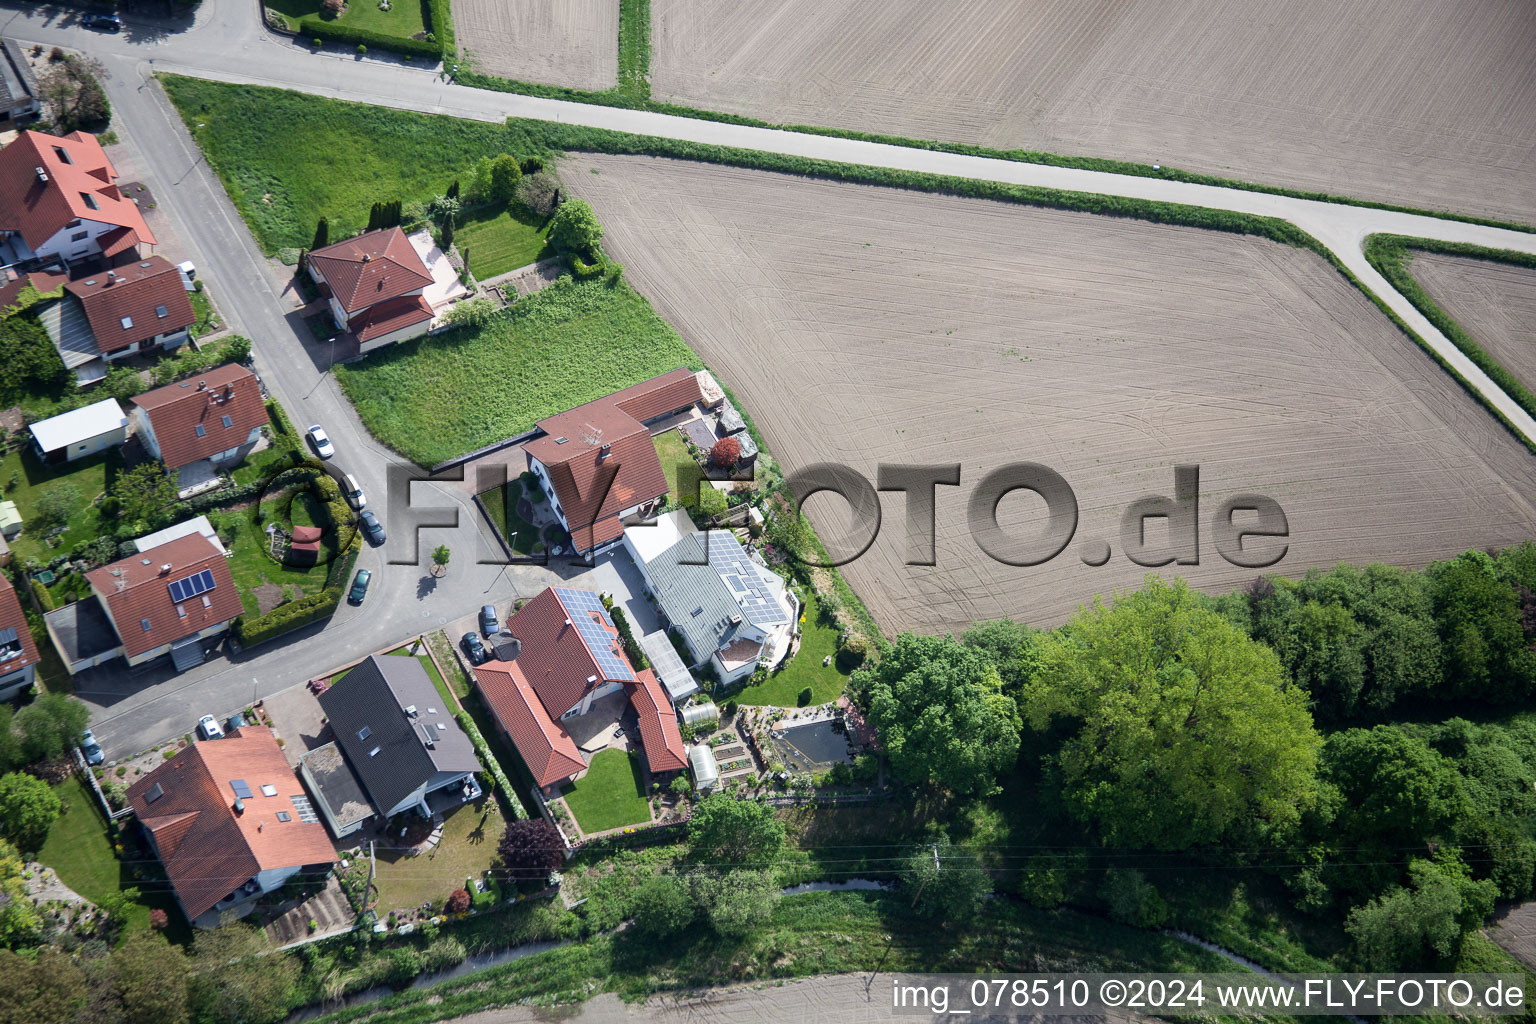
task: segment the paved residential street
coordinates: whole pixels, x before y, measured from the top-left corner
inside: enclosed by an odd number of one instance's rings
[[[1387,232],[1536,252],[1536,235],[1422,216],[1164,180],[975,157],[463,88],[411,63],[315,52],[266,31],[254,0],[206,0],[187,23],[152,24],[130,14],[120,36],[80,28],[76,10],[59,6],[0,3],[0,32],[21,42],[72,47],[101,58],[113,75],[106,85],[114,112],[113,125],[185,251],[165,251],[172,260],[193,259],[232,329],[254,340],[257,369],[299,429],[318,421],[336,442],[338,467],[357,476],[377,509],[388,509],[388,471],[405,463],[371,439],[331,378],[324,344],[314,342],[276,283],[270,267],[153,77],[157,71],[300,90],[312,94],[485,120],[529,117],[786,154],[1021,184],[1196,205],[1283,218],[1315,236],[1528,438],[1536,439],[1536,423],[1370,267],[1360,248],[1368,234]],[[82,677],[79,696],[93,706],[93,727],[110,759],[188,731],[202,713],[223,714],[348,659],[457,619],[482,603],[529,596],[556,577],[547,568],[472,564],[493,555],[495,545],[461,487],[418,483],[410,498],[423,522],[459,522],[422,530],[418,540],[405,522],[386,519],[390,540],[384,549],[365,551],[358,565],[375,571],[374,583],[363,608],[342,605],[333,619],[231,660],[221,657],[177,677],[115,675],[110,685]],[[454,558],[446,579],[433,580],[426,571],[427,554],[438,542],[450,545]],[[272,125],[274,144],[281,144],[281,125]]]

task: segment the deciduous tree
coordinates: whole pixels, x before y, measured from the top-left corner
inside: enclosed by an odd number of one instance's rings
[[[774,908],[781,895],[778,883],[772,871],[762,870],[737,869],[719,875],[703,872],[695,875],[693,882],[694,899],[713,929],[722,936],[729,938],[741,938],[751,934],[770,918]]]
[[[236,921],[198,932],[191,951],[188,996],[194,1017],[199,1021],[214,1024],[272,1024],[286,1016],[291,1008],[293,990],[299,979],[298,966],[291,955],[271,949],[262,933],[243,922]]]
[[[0,945],[13,946],[28,945],[36,941],[39,922],[24,876],[25,867],[21,854],[11,842],[0,838]],[[7,976],[0,972],[0,979]]]
[[[954,846],[946,839],[915,847],[902,865],[900,880],[905,891],[910,894],[911,904],[915,912],[922,916],[941,921],[963,922],[976,912],[992,888],[991,877],[971,852]]]
[[[489,168],[489,197],[494,201],[500,203],[510,202],[515,195],[518,183],[522,176],[520,165],[516,158],[509,154],[501,154],[491,160]]]
[[[177,492],[176,478],[166,473],[158,462],[147,461],[121,473],[111,490],[111,494],[119,502],[120,516],[126,522],[148,521],[158,512],[176,500]]]
[[[661,938],[677,933],[691,923],[696,915],[696,906],[690,888],[684,879],[672,874],[661,874],[648,879],[636,890],[634,900],[634,927],[640,932],[650,937]]]
[[[181,950],[170,945],[160,932],[142,931],[131,935],[112,952],[110,967],[112,985],[121,1006],[124,1024],[186,1024],[189,1018],[188,979],[188,963]]]
[[[710,450],[710,460],[713,465],[724,468],[729,468],[733,466],[741,459],[741,443],[735,436],[727,436],[716,441]]]
[[[0,831],[23,852],[34,853],[41,848],[61,810],[61,800],[46,783],[32,775],[14,772],[0,778]]]
[[[7,949],[0,951],[0,977],[6,980],[0,987],[0,1024],[73,1024],[76,1013],[84,1003],[86,978],[67,953],[51,946],[44,946],[32,956],[21,956]]]
[[[560,252],[571,252],[590,257],[596,253],[603,230],[590,204],[580,199],[572,199],[562,203],[550,223],[549,240]]]
[[[692,855],[699,860],[712,863],[727,861],[739,863],[769,861],[778,854],[785,840],[785,828],[775,817],[770,806],[755,801],[739,800],[727,794],[717,793],[704,799],[697,805],[689,822],[689,842]]]
[[[1362,969],[1377,971],[1423,969],[1447,966],[1454,962],[1466,935],[1479,927],[1492,909],[1498,891],[1492,881],[1473,881],[1459,862],[1443,858],[1437,862],[1418,858],[1409,865],[1409,886],[1399,886],[1351,912],[1345,926],[1355,944],[1356,957]]]
[[[498,851],[504,868],[512,878],[522,880],[541,880],[561,865],[564,859],[564,845],[556,827],[542,818],[512,820],[506,826],[498,846]]]
[[[76,742],[89,721],[90,711],[84,704],[63,694],[44,693],[15,714],[15,728],[19,735],[22,756],[28,761],[48,760],[62,756],[71,744]]]

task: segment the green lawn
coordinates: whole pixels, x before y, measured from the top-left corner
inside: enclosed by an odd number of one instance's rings
[[[391,851],[378,853],[375,881],[380,892],[375,907],[383,917],[393,910],[419,907],[424,901],[431,900],[440,909],[452,890],[462,886],[466,878],[478,877],[498,860],[497,846],[505,827],[505,820],[494,796],[487,791],[476,803],[461,806],[444,820],[444,830],[440,843],[429,852],[413,857]]]
[[[650,808],[642,790],[642,783],[638,760],[619,750],[605,749],[593,758],[585,775],[579,780],[566,786],[561,793],[583,832],[590,834],[624,826],[650,822]]]
[[[812,690],[811,704],[827,703],[840,695],[846,687],[850,675],[839,668],[836,657],[837,630],[821,619],[815,597],[806,599],[803,611],[803,630],[800,650],[778,672],[770,674],[763,683],[747,687],[734,697],[741,704],[793,707],[797,705],[799,692],[808,685]],[[830,654],[834,659],[830,666],[823,666],[822,661]]]
[[[680,431],[672,428],[652,438],[665,476],[669,494],[673,501],[685,507],[694,507],[697,503],[699,483],[704,479],[703,473],[689,451]]]
[[[205,288],[193,290],[187,294],[197,319],[191,328],[191,334],[194,338],[199,337],[214,330],[217,326],[215,313]]]
[[[341,26],[377,32],[402,38],[411,38],[426,31],[430,21],[425,0],[393,0],[389,11],[380,10],[376,0],[350,0],[346,12],[335,22]],[[321,4],[316,0],[266,0],[266,6],[281,13],[289,20],[290,28],[298,29],[297,20],[306,17],[321,17]]]
[[[228,548],[231,554],[228,563],[246,613],[254,618],[258,613],[257,602],[252,590],[266,583],[274,583],[288,588],[288,599],[316,593],[323,589],[330,567],[325,563],[305,568],[289,567],[276,562],[264,554],[266,535],[262,527],[252,523],[246,511],[222,515],[217,521],[225,530],[233,528],[236,532]]]
[[[483,328],[452,331],[437,337],[422,337],[384,348],[355,363],[336,367],[336,378],[375,438],[426,467],[529,429],[538,420],[684,365],[698,369],[702,364],[667,322],[658,317],[646,300],[624,284],[595,281],[548,288],[520,301]]]
[[[445,191],[454,179],[465,179],[479,158],[509,152],[521,158],[544,153],[529,142],[524,131],[509,125],[401,111],[266,88],[238,86],[166,75],[160,80],[265,252],[311,245],[319,217],[328,217],[331,240],[344,238],[365,229],[371,204],[399,199],[426,201]],[[272,125],[281,125],[281,144],[275,146]],[[354,0],[353,10],[372,4],[365,0]],[[410,0],[402,0],[396,11],[410,6]]]
[[[0,497],[15,502],[25,522],[22,533],[9,543],[18,561],[33,557],[46,562],[53,551],[66,552],[96,536],[98,524],[92,501],[104,492],[120,470],[122,464],[119,450],[114,448],[102,453],[57,467],[46,467],[36,458],[29,445],[0,459]],[[37,500],[47,491],[66,486],[74,487],[77,512],[69,521],[60,546],[56,549],[47,548],[42,531],[32,528]]]
[[[542,219],[518,203],[511,206],[487,206],[466,211],[456,228],[454,240],[462,255],[467,253],[470,268],[475,277],[482,281],[535,262],[551,254],[547,245],[547,228]]]
[[[523,556],[532,553],[536,544],[542,545],[539,528],[521,517],[515,509],[522,496],[522,483],[516,479],[506,484],[479,494],[497,528],[515,551]]]
[[[117,858],[94,794],[76,774],[53,787],[66,808],[50,831],[48,838],[36,859],[55,870],[64,883],[84,897],[96,902],[124,889],[137,886],[141,891],[140,899],[128,907],[125,928],[134,932],[148,927],[150,911],[157,908],[167,910],[173,939],[180,941],[187,936],[188,927],[164,879],[134,879],[128,866]]]

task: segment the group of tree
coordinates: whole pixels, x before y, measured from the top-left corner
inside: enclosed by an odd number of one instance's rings
[[[100,131],[111,119],[110,104],[100,80],[111,77],[106,67],[99,59],[66,53],[55,48],[44,71],[38,76],[38,88],[54,130],[63,135],[77,130]]]
[[[0,314],[0,401],[13,402],[30,396],[59,394],[73,379],[41,323],[26,305],[18,304]],[[39,297],[37,292],[29,287],[23,291],[29,291],[34,300]]]
[[[398,226],[402,223],[403,201],[397,199],[390,201],[373,203],[370,209],[367,231],[373,231]],[[320,230],[317,224],[317,242],[320,235]],[[328,224],[325,232],[328,239]],[[321,223],[325,223],[323,217]]]
[[[0,704],[0,771],[6,771],[26,765],[56,760],[64,756],[88,724],[90,712],[84,704],[63,694],[44,693],[14,712],[9,704]]]

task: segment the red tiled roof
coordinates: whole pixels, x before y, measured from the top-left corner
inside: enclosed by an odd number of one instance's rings
[[[659,681],[650,669],[642,669],[637,673],[638,681],[624,684],[630,701],[636,712],[644,751],[651,773],[659,773],[682,770],[686,765],[686,755],[675,712]]]
[[[130,658],[237,617],[243,609],[226,560],[207,538],[196,532],[89,572],[86,577],[101,599]],[[180,603],[185,615],[180,614],[168,588],[171,582],[192,577],[205,568],[213,574],[214,589]],[[172,567],[162,573],[163,564]]]
[[[324,533],[320,527],[296,525],[292,527],[292,542],[297,543],[309,543],[318,542]]]
[[[403,232],[397,227],[372,232],[313,251],[309,255],[310,265],[321,275],[344,310],[351,315],[371,305],[425,288],[433,283],[431,274]]]
[[[433,311],[422,295],[411,295],[385,301],[369,307],[351,318],[348,323],[349,329],[356,335],[359,342],[364,343],[393,332],[432,319]]]
[[[693,372],[680,368],[537,423],[547,434],[524,445],[525,453],[545,466],[578,551],[588,551],[621,535],[623,527],[616,516],[624,510],[667,494],[665,477],[649,433],[641,422],[699,401],[701,393]]]
[[[520,662],[490,662],[474,669],[476,684],[498,722],[511,739],[539,787],[549,786],[584,770],[586,765],[570,735],[561,724],[549,715],[522,673]]]
[[[142,825],[153,835],[165,869],[188,917],[198,917],[263,870],[333,863],[338,859],[321,823],[304,823],[292,798],[307,796],[269,729],[249,726],[231,731],[223,740],[196,743],[135,782],[126,794]],[[232,807],[236,796],[230,784],[243,779],[252,795],[242,799],[243,811],[237,815]],[[157,786],[162,792],[152,802],[147,795]],[[264,795],[263,786],[276,787],[275,796]],[[278,810],[288,815],[287,822],[277,819]]]
[[[9,579],[0,573],[0,629],[10,628],[15,630],[19,644],[19,653],[5,660],[0,660],[0,675],[10,674],[38,662],[38,652],[16,592]]]
[[[227,364],[209,371],[201,376],[146,392],[131,399],[133,404],[145,410],[163,461],[168,468],[176,469],[244,443],[252,429],[268,423],[268,416],[255,375],[239,364]],[[204,429],[202,437],[197,434],[198,425]],[[230,425],[226,427],[222,421],[229,416]]]
[[[180,330],[197,321],[177,268],[162,256],[151,256],[143,261],[69,282],[64,288],[80,301],[98,346],[103,353],[115,352],[156,336]]]
[[[114,225],[130,230],[138,242],[156,243],[135,202],[124,198],[114,183],[118,175],[95,137],[78,131],[61,138],[27,130],[0,151],[0,229],[18,231],[28,246],[35,249],[76,218]],[[48,180],[40,182],[35,169],[42,167]],[[95,210],[85,201],[88,194],[96,204]],[[67,154],[68,162],[59,152]]]
[[[575,623],[577,615],[591,615],[563,602],[560,595],[564,588],[546,588],[509,619],[505,629],[520,641],[516,660],[550,718],[556,719],[577,705],[588,691],[610,681],[625,682],[636,678],[620,647],[616,629],[605,614],[597,625],[609,641],[614,659],[595,657]],[[614,666],[606,671],[600,667],[603,660]]]
[[[138,236],[131,228],[119,227],[102,234],[96,239],[104,257],[113,257],[133,249],[138,245]]]

